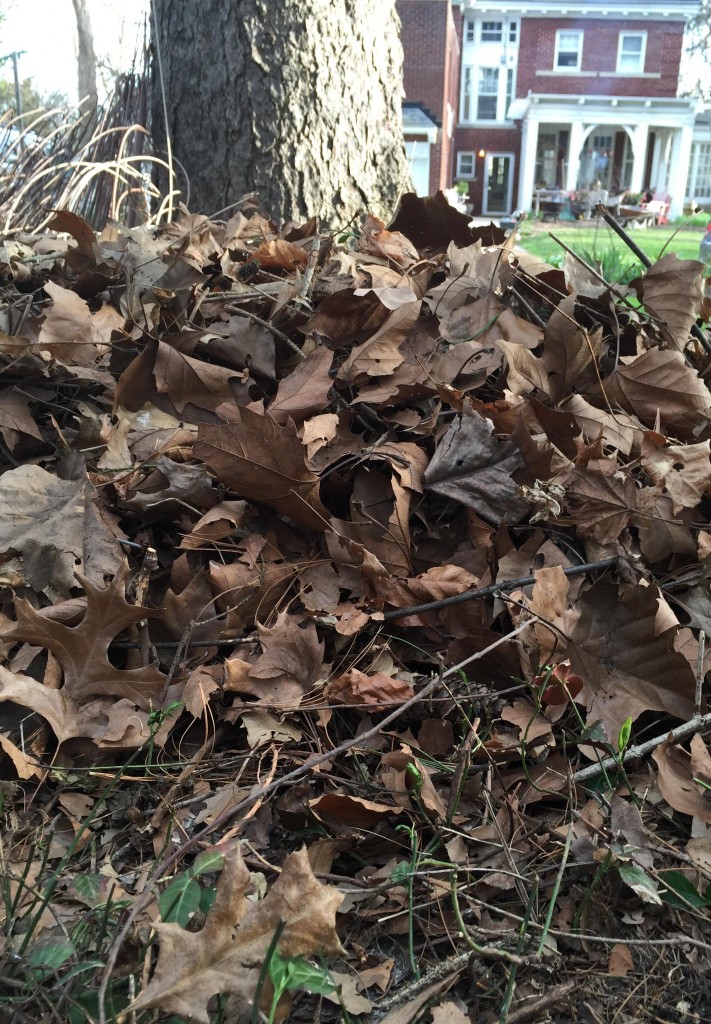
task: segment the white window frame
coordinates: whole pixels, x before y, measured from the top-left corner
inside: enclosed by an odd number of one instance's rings
[[[504,41],[505,21],[497,19],[493,20],[482,21],[480,24],[480,42],[485,43],[501,43]],[[486,31],[496,33],[498,30],[498,38],[484,38],[485,26],[499,26],[498,29],[487,28]]]
[[[519,23],[518,19],[513,19],[508,22],[506,30],[508,44],[513,45],[517,45],[519,40],[518,38],[519,34]]]
[[[461,151],[457,153],[456,178],[459,180],[475,180],[476,176],[476,151]],[[462,157],[471,158],[471,171],[465,171],[462,167]]]
[[[554,71],[573,73],[581,70],[584,41],[584,34],[583,30],[574,29],[558,29],[556,33],[554,61]],[[569,64],[563,65],[559,65],[559,57],[561,53],[560,43],[563,36],[572,36],[574,35],[578,37],[577,55],[577,62],[574,66]],[[572,52],[568,47],[561,52],[567,53]]]
[[[475,21],[471,19],[467,19],[465,23],[465,42],[475,42]]]
[[[478,72],[476,82],[476,121],[484,123],[494,123],[501,119],[499,117],[501,105],[501,86],[502,82],[501,67],[497,65],[493,67],[485,65],[479,65],[477,69]],[[493,118],[483,118],[479,116],[479,102],[482,97],[493,98],[495,99]],[[482,82],[486,77],[485,72],[495,72],[496,90],[492,92],[483,92],[481,89]]]
[[[644,73],[646,56],[647,35],[646,31],[641,30],[639,31],[624,31],[619,33],[618,41],[617,62],[616,67],[617,73],[628,74],[639,74]],[[633,70],[622,66],[624,38],[635,37],[641,39],[641,44],[639,58],[639,66]]]

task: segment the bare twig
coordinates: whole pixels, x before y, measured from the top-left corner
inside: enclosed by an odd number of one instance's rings
[[[572,782],[582,782],[597,775],[604,770],[616,767],[636,758],[643,756],[653,750],[662,743],[666,742],[675,743],[687,736],[711,725],[711,713],[704,715],[695,715],[688,721],[675,729],[668,731],[640,744],[627,748],[622,758],[609,757],[576,772],[571,777]]]
[[[108,952],[106,966],[99,991],[99,1024],[106,1024],[106,1012],[105,1003],[108,984],[122,946],[135,921],[148,902],[159,879],[177,863],[184,855],[214,832],[219,831],[253,805],[285,786],[294,784],[316,768],[354,747],[362,747],[408,710],[435,690],[443,679],[455,673],[456,669],[451,668],[431,680],[415,695],[384,717],[381,722],[359,735],[348,738],[335,748],[313,756],[297,768],[264,786],[255,786],[247,797],[223,812],[211,823],[192,836],[181,848],[166,856],[158,862],[140,895],[134,903]],[[503,644],[509,642],[531,624],[530,619],[467,660],[479,660]]]

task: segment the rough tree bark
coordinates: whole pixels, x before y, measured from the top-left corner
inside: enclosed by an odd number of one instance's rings
[[[401,126],[402,54],[394,0],[155,0],[153,133],[158,148],[166,147],[160,71],[161,67],[173,155],[187,174],[190,183],[189,206],[192,212],[214,213],[256,189],[266,210],[277,220],[317,215],[330,224],[344,224],[363,209],[388,216],[409,179]]]
[[[88,98],[88,102],[83,105],[83,110],[88,111],[93,124],[95,122],[98,100],[96,77],[96,62],[92,28],[86,0],[72,0],[74,8],[77,28],[78,41],[77,62],[78,96],[79,100]]]

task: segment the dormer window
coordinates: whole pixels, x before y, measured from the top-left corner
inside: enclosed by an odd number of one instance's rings
[[[647,32],[621,32],[619,38],[617,60],[617,73],[642,73],[644,68]]]
[[[582,61],[583,37],[583,31],[557,30],[556,35],[556,41],[554,69],[559,70],[580,70]]]

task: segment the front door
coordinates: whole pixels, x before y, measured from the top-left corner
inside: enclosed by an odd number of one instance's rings
[[[492,153],[486,153],[485,184],[483,214],[506,214],[512,212],[512,195],[514,154]]]

